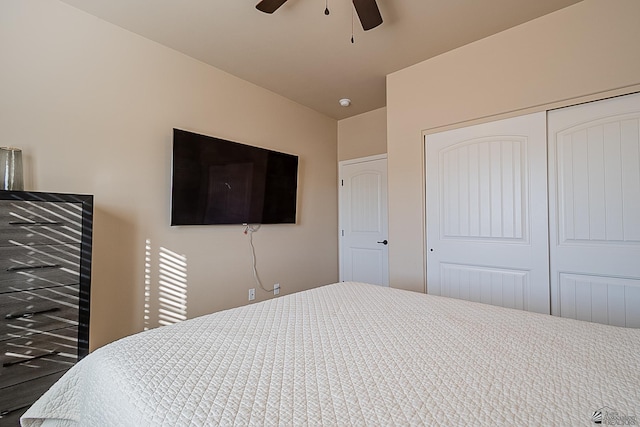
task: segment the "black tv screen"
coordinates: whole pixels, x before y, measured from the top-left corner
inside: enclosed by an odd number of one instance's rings
[[[298,156],[287,154],[181,130],[174,128],[173,141],[171,225],[255,224],[296,223]]]

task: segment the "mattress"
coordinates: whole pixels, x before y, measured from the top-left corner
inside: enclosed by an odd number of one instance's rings
[[[338,425],[592,425],[594,419],[640,421],[640,330],[590,323],[347,281],[189,320],[130,336],[96,350],[72,368],[23,415],[22,426],[87,426]]]

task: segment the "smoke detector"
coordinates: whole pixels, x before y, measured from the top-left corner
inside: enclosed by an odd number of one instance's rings
[[[343,107],[349,107],[351,104],[351,100],[347,98],[344,98],[339,100],[339,104]]]

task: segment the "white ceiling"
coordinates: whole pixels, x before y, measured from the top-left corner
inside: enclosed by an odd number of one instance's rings
[[[582,0],[377,0],[384,22],[376,28],[364,33],[356,15],[354,23],[355,43],[351,43],[352,9],[350,0],[289,0],[271,16],[254,9],[259,0],[61,0],[71,5],[112,23],[179,51],[336,119],[341,119],[385,106],[385,75],[442,53],[576,3]],[[352,105],[346,108],[339,106],[338,99],[347,97],[352,100]],[[331,12],[327,17],[324,13],[326,1]]]

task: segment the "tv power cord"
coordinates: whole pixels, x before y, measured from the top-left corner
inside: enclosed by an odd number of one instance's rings
[[[274,289],[268,290],[263,286],[258,274],[256,266],[256,261],[255,248],[253,242],[253,233],[257,232],[260,228],[261,224],[254,225],[244,224],[245,229],[243,233],[249,237],[249,242],[251,251],[252,267],[252,271],[256,284],[264,291],[268,293],[273,293]]]

